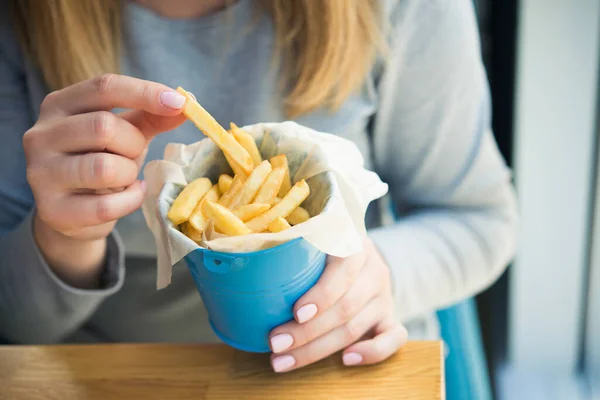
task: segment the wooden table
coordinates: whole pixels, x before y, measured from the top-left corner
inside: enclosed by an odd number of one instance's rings
[[[125,400],[142,399],[146,400],[253,399],[267,400],[272,399],[358,399],[365,400],[388,399],[444,399],[444,385],[442,343],[433,342],[410,342],[398,353],[388,361],[375,366],[349,368],[342,366],[338,355],[307,368],[284,374],[274,374],[269,367],[269,356],[238,352],[223,345],[137,344],[28,346],[0,346],[0,399],[55,400],[121,399]]]

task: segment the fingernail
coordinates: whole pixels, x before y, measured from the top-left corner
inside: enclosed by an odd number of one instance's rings
[[[318,310],[316,305],[314,304],[307,304],[299,309],[296,314],[296,317],[299,323],[303,323],[311,319],[316,315]]]
[[[147,184],[145,180],[143,180],[140,182],[140,186],[144,194],[148,193],[147,192]]]
[[[347,353],[343,355],[343,361],[344,365],[349,366],[353,366],[362,363],[363,359],[363,358],[360,354],[350,352],[352,353]]]
[[[293,356],[289,355],[283,355],[285,356],[280,356],[273,359],[272,364],[273,368],[275,372],[283,372],[290,369],[291,368],[295,365],[296,361]]]
[[[174,91],[168,90],[164,90],[160,95],[160,102],[166,107],[174,109],[178,109],[182,108],[186,100],[185,96],[182,95]]]
[[[279,334],[271,338],[271,345],[273,352],[278,353],[283,351],[289,348],[293,343],[293,338],[290,334],[284,333],[286,334]]]

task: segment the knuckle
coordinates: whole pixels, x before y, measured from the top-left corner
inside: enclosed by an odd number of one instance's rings
[[[53,91],[48,94],[45,97],[40,106],[40,113],[43,113],[51,109],[56,102],[56,100],[59,96],[59,91]]]
[[[116,116],[112,113],[107,111],[103,111],[95,114],[92,122],[93,126],[93,130],[98,144],[103,147],[107,147],[114,137],[115,133]]]
[[[34,148],[38,140],[39,134],[39,133],[36,127],[34,126],[23,134],[22,143],[26,154],[33,148]]]
[[[357,313],[358,311],[357,303],[351,299],[346,296],[339,299],[339,316],[342,322],[351,320]]]
[[[323,290],[314,298],[319,298],[319,308],[323,310],[334,306],[334,305],[338,299],[339,288],[332,286],[326,285],[322,285]]]
[[[343,326],[344,328],[344,339],[345,343],[352,343],[358,340],[362,335],[362,330],[354,320],[350,320]]]
[[[300,325],[301,329],[298,336],[295,341],[296,341],[295,345],[298,346],[308,342],[320,336],[316,326],[313,324],[309,323]]]
[[[100,197],[97,202],[96,207],[96,215],[97,219],[103,223],[108,222],[113,220],[113,209],[109,201],[104,197]]]
[[[109,73],[104,74],[93,78],[93,82],[94,88],[99,95],[104,95],[110,91],[115,82],[118,78],[117,74]]]
[[[141,97],[143,101],[152,101],[154,96],[153,85],[149,82],[145,82],[142,89],[141,93]]]
[[[350,287],[355,280],[356,278],[356,271],[358,268],[353,265],[350,265],[344,264],[340,266],[342,270],[341,274],[342,276],[342,281],[344,285],[346,288]]]
[[[116,169],[114,164],[107,154],[100,153],[94,155],[92,165],[92,177],[96,182],[103,183],[107,183],[111,182],[114,178],[116,174]]]
[[[45,201],[41,201],[36,203],[36,211],[38,218],[42,221],[47,225],[60,232],[64,232],[66,230],[64,226],[66,222],[65,218],[61,218],[60,212],[57,211],[55,206],[50,202]]]

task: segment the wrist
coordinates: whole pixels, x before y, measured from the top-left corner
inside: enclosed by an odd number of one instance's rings
[[[81,289],[95,289],[99,287],[102,273],[105,263],[107,244],[107,238],[91,239],[74,239],[56,231],[35,215],[33,221],[33,237],[44,259],[52,271],[57,277],[70,286]]]

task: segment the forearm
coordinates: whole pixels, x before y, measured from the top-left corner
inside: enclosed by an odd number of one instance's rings
[[[370,231],[370,235],[389,265],[392,272],[395,295],[398,313],[402,319],[406,320],[423,313],[445,307],[475,294],[490,285],[504,270],[514,253],[515,247],[515,233],[517,217],[513,206],[502,209],[483,210],[455,209],[447,209],[423,211],[410,215],[394,225]]]
[[[3,255],[0,265],[0,336],[14,343],[49,343],[58,342],[85,322],[101,303],[104,299],[120,289],[124,279],[124,262],[119,240],[115,234],[108,237],[105,268],[102,273],[104,278],[99,290],[84,290],[72,287],[63,281],[49,268],[36,245],[32,234],[32,219],[30,215],[16,230],[0,234],[0,251]]]

